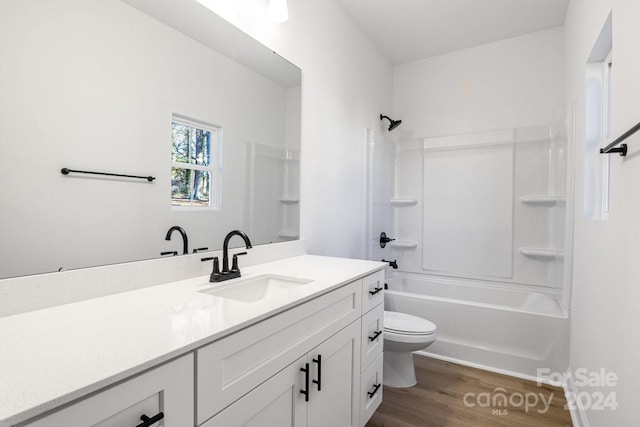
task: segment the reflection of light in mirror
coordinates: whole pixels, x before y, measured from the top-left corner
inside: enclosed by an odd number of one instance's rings
[[[268,17],[270,21],[277,23],[282,23],[288,21],[288,9],[287,5],[286,0],[270,0],[268,11]]]

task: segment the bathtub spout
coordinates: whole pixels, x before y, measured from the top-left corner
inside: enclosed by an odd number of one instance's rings
[[[398,269],[397,260],[391,261],[386,260],[382,259],[382,262],[386,262],[390,264],[388,265],[394,269]]]

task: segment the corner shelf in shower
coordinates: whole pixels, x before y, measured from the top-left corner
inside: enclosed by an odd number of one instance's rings
[[[404,241],[400,240],[396,240],[389,243],[387,244],[390,246],[395,249],[413,249],[417,248],[417,244],[418,245],[416,241],[412,241],[406,240]]]
[[[295,197],[282,197],[278,200],[282,203],[287,204],[295,204],[299,203],[299,198]]]
[[[531,247],[520,247],[519,250],[520,253],[528,257],[551,260],[564,257],[564,252],[552,249],[545,248]]]
[[[417,205],[419,199],[415,198],[393,198],[390,200],[390,204],[395,207],[411,206],[416,205]]]
[[[519,197],[519,201],[522,203],[533,206],[548,207],[552,207],[558,204],[563,204],[566,202],[566,198],[561,196],[541,195],[524,195]]]

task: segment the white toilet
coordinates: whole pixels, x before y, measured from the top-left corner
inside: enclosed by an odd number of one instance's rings
[[[383,384],[390,387],[403,388],[416,386],[416,378],[412,352],[426,348],[436,340],[436,325],[425,319],[408,314],[390,311],[384,311],[384,347]]]

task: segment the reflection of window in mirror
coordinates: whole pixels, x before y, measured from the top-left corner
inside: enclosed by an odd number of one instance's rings
[[[179,208],[198,208],[221,209],[220,174],[222,128],[196,120],[174,114],[172,118],[171,133],[171,146],[172,150],[171,159],[172,164],[171,173],[171,206]]]

